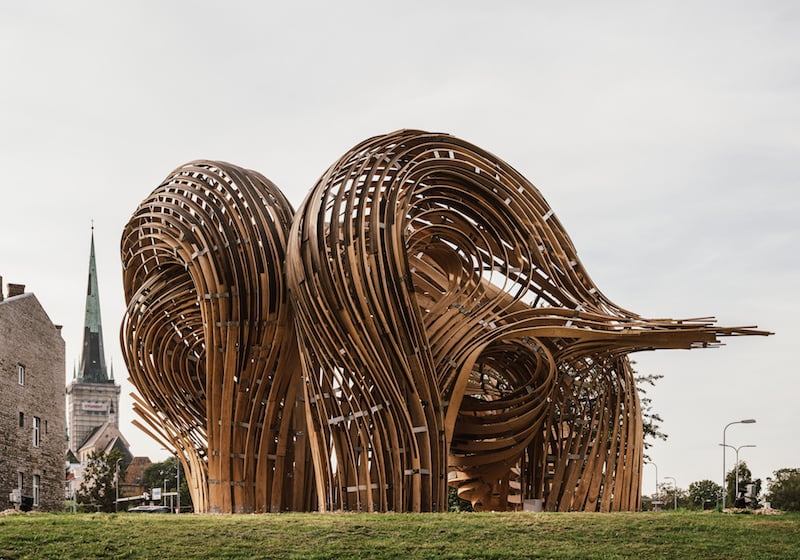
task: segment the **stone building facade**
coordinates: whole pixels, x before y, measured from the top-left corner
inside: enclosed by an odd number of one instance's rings
[[[9,284],[7,295],[0,276],[0,511],[20,505],[41,511],[63,511],[66,441],[65,401],[64,397],[65,343],[61,335],[61,327],[53,323],[33,293],[25,293],[25,285]]]

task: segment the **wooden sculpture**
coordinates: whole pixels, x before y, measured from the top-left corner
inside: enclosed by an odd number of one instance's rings
[[[537,189],[501,159],[449,135],[405,130],[367,140],[350,150],[323,175],[295,215],[277,187],[257,173],[219,162],[194,162],[176,170],[140,206],[123,233],[122,252],[127,310],[121,334],[131,378],[140,393],[135,407],[151,435],[178,453],[189,473],[196,510],[216,512],[303,510],[445,511],[448,484],[480,510],[520,509],[526,500],[538,500],[549,511],[618,511],[639,509],[643,433],[642,416],[628,353],[644,349],[701,347],[717,344],[720,336],[767,333],[749,328],[717,328],[712,318],[648,320],[614,305],[593,285],[564,229]]]
[[[251,512],[314,509],[312,471],[304,437],[305,412],[297,393],[302,393],[300,364],[291,311],[287,304],[283,265],[287,232],[293,216],[292,208],[278,188],[260,174],[221,162],[196,161],[176,169],[138,208],[124,231],[121,248],[127,310],[122,327],[122,344],[131,379],[139,392],[133,407],[147,425],[140,428],[177,453],[186,470],[196,512]]]

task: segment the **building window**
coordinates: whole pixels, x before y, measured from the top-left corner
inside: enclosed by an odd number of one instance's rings
[[[24,385],[25,381],[25,366],[21,364],[18,364],[18,384],[20,385]]]
[[[24,414],[23,412],[19,412],[19,426],[20,428],[24,428]]]
[[[38,448],[40,445],[40,438],[41,418],[34,416],[33,429],[33,446]]]
[[[33,506],[39,506],[39,502],[40,480],[40,475],[33,475]]]

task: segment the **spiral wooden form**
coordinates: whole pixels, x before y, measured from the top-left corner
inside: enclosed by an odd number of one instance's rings
[[[124,231],[121,248],[127,310],[122,327],[122,344],[131,379],[139,392],[134,407],[147,426],[140,426],[179,455],[186,469],[196,511],[235,512],[306,510],[315,508],[313,486],[302,477],[303,466],[310,461],[304,439],[305,412],[297,394],[302,391],[301,371],[291,311],[287,304],[283,265],[287,232],[294,212],[280,190],[260,174],[221,162],[196,161],[176,169],[137,209]]]
[[[190,473],[195,507],[200,511],[360,510],[369,511],[440,511],[446,509],[448,484],[480,510],[520,509],[534,499],[551,511],[619,511],[639,508],[643,433],[642,416],[628,353],[646,349],[716,345],[720,336],[767,333],[749,328],[717,328],[712,318],[646,320],[613,304],[593,285],[564,229],[537,189],[501,159],[449,135],[404,130],[361,142],[331,166],[310,192],[296,216],[276,186],[256,173],[218,162],[195,162],[178,169],[142,203],[124,231],[122,245],[127,312],[121,333],[132,380],[141,393],[135,406],[151,434],[177,451]]]

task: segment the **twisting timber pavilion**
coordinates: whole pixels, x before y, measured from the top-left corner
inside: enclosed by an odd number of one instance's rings
[[[296,213],[278,188],[261,174],[223,162],[195,161],[176,169],[141,203],[123,232],[121,250],[127,308],[121,334],[127,364],[139,393],[135,405],[140,427],[179,455],[189,478],[195,509],[202,512],[329,511],[446,511],[448,484],[480,510],[520,509],[527,500],[539,500],[546,511],[622,511],[639,509],[643,443],[642,414],[628,354],[645,349],[706,347],[725,336],[768,333],[750,328],[719,328],[713,319],[648,320],[611,303],[592,282],[561,224],[536,188],[503,160],[451,135],[403,130],[366,140],[345,154],[324,173]]]

